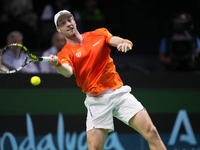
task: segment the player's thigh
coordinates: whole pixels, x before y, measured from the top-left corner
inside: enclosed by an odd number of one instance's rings
[[[151,135],[151,131],[156,132],[156,130],[155,126],[154,126],[152,121],[147,112],[145,109],[140,110],[135,116],[133,116],[129,121],[129,125],[141,134],[146,138],[150,137],[149,136],[150,133]]]
[[[88,148],[91,149],[98,148],[103,150],[104,144],[106,140],[108,133],[109,130],[108,129],[94,128],[91,130],[87,131],[87,138]]]

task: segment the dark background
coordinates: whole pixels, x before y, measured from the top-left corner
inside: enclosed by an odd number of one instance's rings
[[[194,32],[198,37],[200,34],[200,0],[131,0],[97,0],[98,2],[97,7],[101,10],[105,17],[105,27],[114,35],[129,39],[133,42],[134,46],[133,50],[128,52],[128,54],[124,54],[117,51],[116,48],[112,48],[111,54],[115,61],[115,63],[119,72],[137,72],[141,73],[161,72],[166,71],[164,65],[159,62],[158,58],[158,54],[160,42],[161,38],[166,35],[170,33],[170,20],[176,13],[181,12],[186,12],[192,15],[194,24]],[[37,32],[33,33],[22,25],[18,25],[18,24],[14,22],[8,26],[4,24],[0,23],[0,47],[6,46],[6,38],[7,34],[13,30],[19,29],[17,30],[23,31],[24,37],[24,45],[34,54],[38,55],[42,55],[42,52],[51,46],[51,36],[47,34],[43,34],[42,31],[44,31],[42,27],[45,25],[49,31],[55,30],[55,27],[53,21],[54,20],[50,21],[51,25],[41,23],[40,17],[43,10],[46,4],[55,0],[33,0],[33,4],[34,6],[33,11],[37,14],[38,18],[38,25]],[[83,0],[71,0],[71,5],[80,12],[83,8]],[[0,16],[2,13],[2,1],[0,1]],[[198,61],[196,72],[198,73],[200,69]]]
[[[130,39],[134,44],[134,51],[131,51],[130,54],[142,54],[146,55],[151,54],[157,54],[161,37],[168,32],[169,23],[170,19],[175,13],[184,11],[192,15],[194,19],[195,32],[199,35],[200,33],[200,27],[199,29],[200,22],[199,18],[200,10],[200,4],[199,0],[164,0],[122,0],[98,0],[98,6],[104,14],[106,18],[106,23],[105,27],[114,35],[117,35],[126,38]],[[33,11],[37,13],[37,14],[40,19],[43,8],[46,4],[53,0],[33,0],[34,7]],[[0,32],[1,36],[0,45],[1,47],[5,45],[5,37],[10,30],[5,26],[1,26]],[[71,3],[75,9],[80,10],[83,8],[83,0],[72,0]],[[32,49],[37,50],[44,51],[35,42],[29,49],[34,48]],[[40,22],[38,22],[38,34],[34,36],[36,36],[36,40],[40,39],[38,38],[39,34]],[[14,23],[13,26],[17,26]],[[24,45],[28,45],[25,42]],[[17,28],[22,28],[21,26]],[[0,12],[2,13],[2,9]]]

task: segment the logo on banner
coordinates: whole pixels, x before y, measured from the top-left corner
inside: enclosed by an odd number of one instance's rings
[[[65,128],[63,116],[60,112],[58,119],[57,131],[57,135],[55,139],[55,136],[51,133],[47,133],[49,134],[45,135],[35,142],[37,137],[34,133],[34,129],[33,124],[31,118],[29,114],[26,115],[27,133],[27,137],[25,137],[19,144],[17,141],[17,137],[15,137],[12,133],[8,132],[3,133],[2,137],[0,137],[0,150],[7,150],[5,149],[6,143],[6,141],[9,140],[9,145],[12,149],[13,150],[60,150],[87,150],[88,148],[86,138],[86,133],[87,132],[83,131],[79,134],[78,135],[75,131],[71,134],[68,132],[65,133]],[[114,132],[109,135],[108,135],[104,148],[107,149],[112,149],[125,150],[121,144],[119,140],[118,136],[116,132]]]
[[[170,146],[174,145],[177,140],[179,140],[181,142],[185,142],[191,145],[196,145],[197,143],[192,127],[190,123],[189,118],[187,114],[186,110],[180,110],[177,116],[176,121],[173,128],[170,138],[168,142],[169,147]],[[180,134],[180,136],[178,136],[179,134],[180,129],[182,124],[183,124],[183,126],[186,132],[185,134]]]

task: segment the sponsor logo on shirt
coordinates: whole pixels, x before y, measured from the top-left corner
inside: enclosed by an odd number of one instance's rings
[[[99,41],[92,45],[95,46],[98,44],[100,44],[98,43],[102,40],[100,39]]]
[[[81,57],[81,53],[79,52],[77,52],[76,55],[77,58],[80,58]]]

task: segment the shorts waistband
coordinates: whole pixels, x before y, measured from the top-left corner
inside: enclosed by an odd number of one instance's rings
[[[107,89],[102,92],[98,94],[93,94],[89,93],[85,94],[90,97],[99,97],[105,94],[108,94],[113,92],[117,89],[108,89],[110,88]]]

